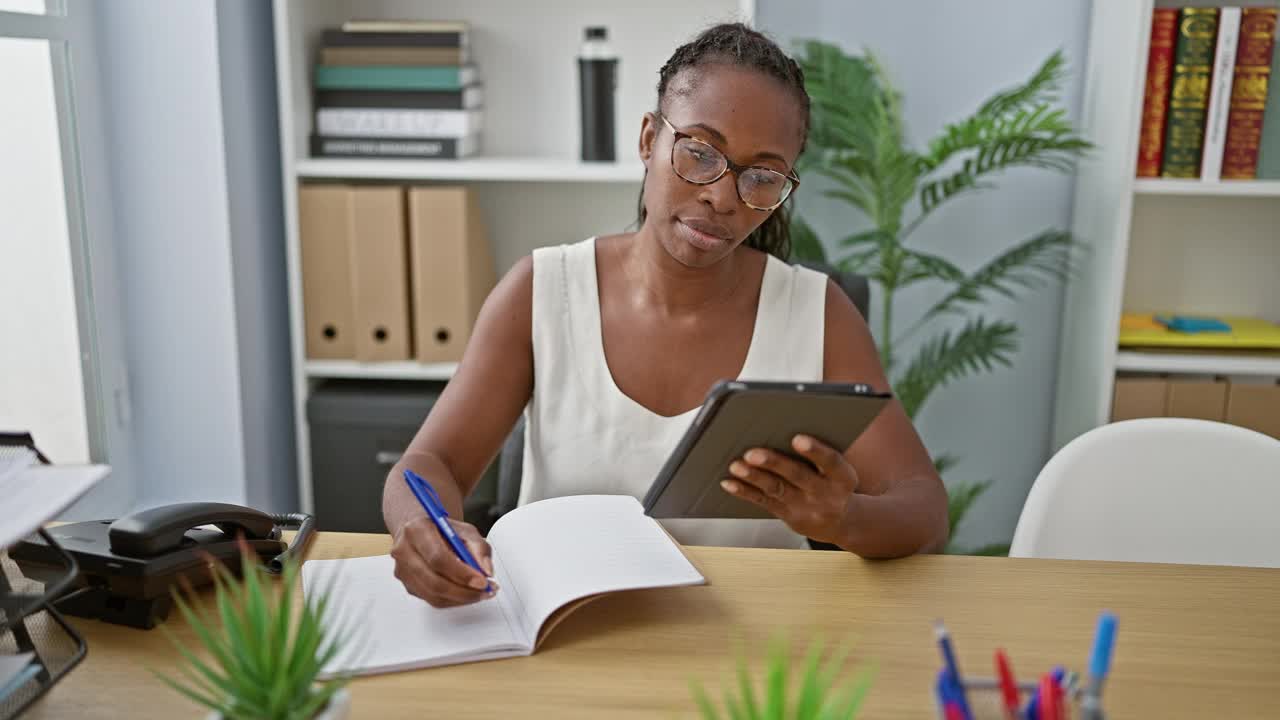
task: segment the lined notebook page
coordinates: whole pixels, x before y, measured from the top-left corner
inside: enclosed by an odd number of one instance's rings
[[[436,608],[407,592],[394,574],[394,561],[389,555],[339,560],[309,560],[301,569],[305,594],[332,586],[335,598],[331,603],[330,627],[349,628],[353,635],[351,645],[326,667],[326,675],[338,672],[368,673],[396,671],[464,661],[527,654],[529,646],[520,629],[514,626],[518,614],[512,611],[505,612],[499,599],[508,592],[509,582],[500,559],[494,555],[495,572],[502,587],[495,597],[470,605],[452,608]]]
[[[501,553],[510,577],[502,592],[518,592],[528,636],[535,639],[542,624],[557,608],[575,599],[606,592],[644,588],[699,584],[706,582],[655,520],[644,515],[642,506],[634,497],[618,495],[585,495],[554,498],[525,505],[501,517],[487,536],[496,556]]]

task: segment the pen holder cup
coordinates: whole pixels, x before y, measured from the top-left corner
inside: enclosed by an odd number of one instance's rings
[[[1001,692],[998,681],[994,678],[974,677],[966,677],[963,683],[966,691],[966,696],[974,720],[1005,720],[1006,716]],[[1018,682],[1020,712],[1018,718],[1024,717],[1021,712],[1025,707],[1038,688],[1038,684],[1030,682]],[[1078,704],[1075,693],[1071,693],[1065,703],[1071,711],[1063,714],[1064,718],[1078,717]],[[941,705],[937,706],[937,715],[940,720],[946,720]]]

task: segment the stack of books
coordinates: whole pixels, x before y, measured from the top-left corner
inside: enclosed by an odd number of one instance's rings
[[[1138,177],[1195,178],[1208,181],[1231,179],[1280,179],[1280,63],[1280,52],[1276,52],[1277,7],[1220,7],[1154,8],[1137,164]]]
[[[467,24],[459,22],[403,20],[353,20],[324,31],[315,74],[315,122],[311,140],[312,156],[447,158],[461,158],[478,152],[482,113],[482,90],[475,65],[471,61]]]

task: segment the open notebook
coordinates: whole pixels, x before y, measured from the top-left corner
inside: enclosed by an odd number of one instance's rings
[[[492,548],[494,571],[501,588],[494,598],[464,607],[438,609],[407,593],[394,575],[391,556],[306,561],[302,569],[304,592],[332,586],[334,619],[354,634],[350,647],[325,668],[326,677],[341,673],[369,674],[532,654],[558,621],[589,598],[616,591],[702,584],[706,581],[656,521],[644,515],[641,504],[632,496],[586,495],[555,498],[532,503],[507,513],[493,526],[487,538]]]

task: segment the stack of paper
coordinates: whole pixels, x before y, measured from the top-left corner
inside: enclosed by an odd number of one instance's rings
[[[0,550],[35,531],[66,509],[109,473],[109,467],[101,465],[74,465],[70,466],[36,465],[35,455],[28,448],[0,448],[0,500],[5,510],[0,515]]]

